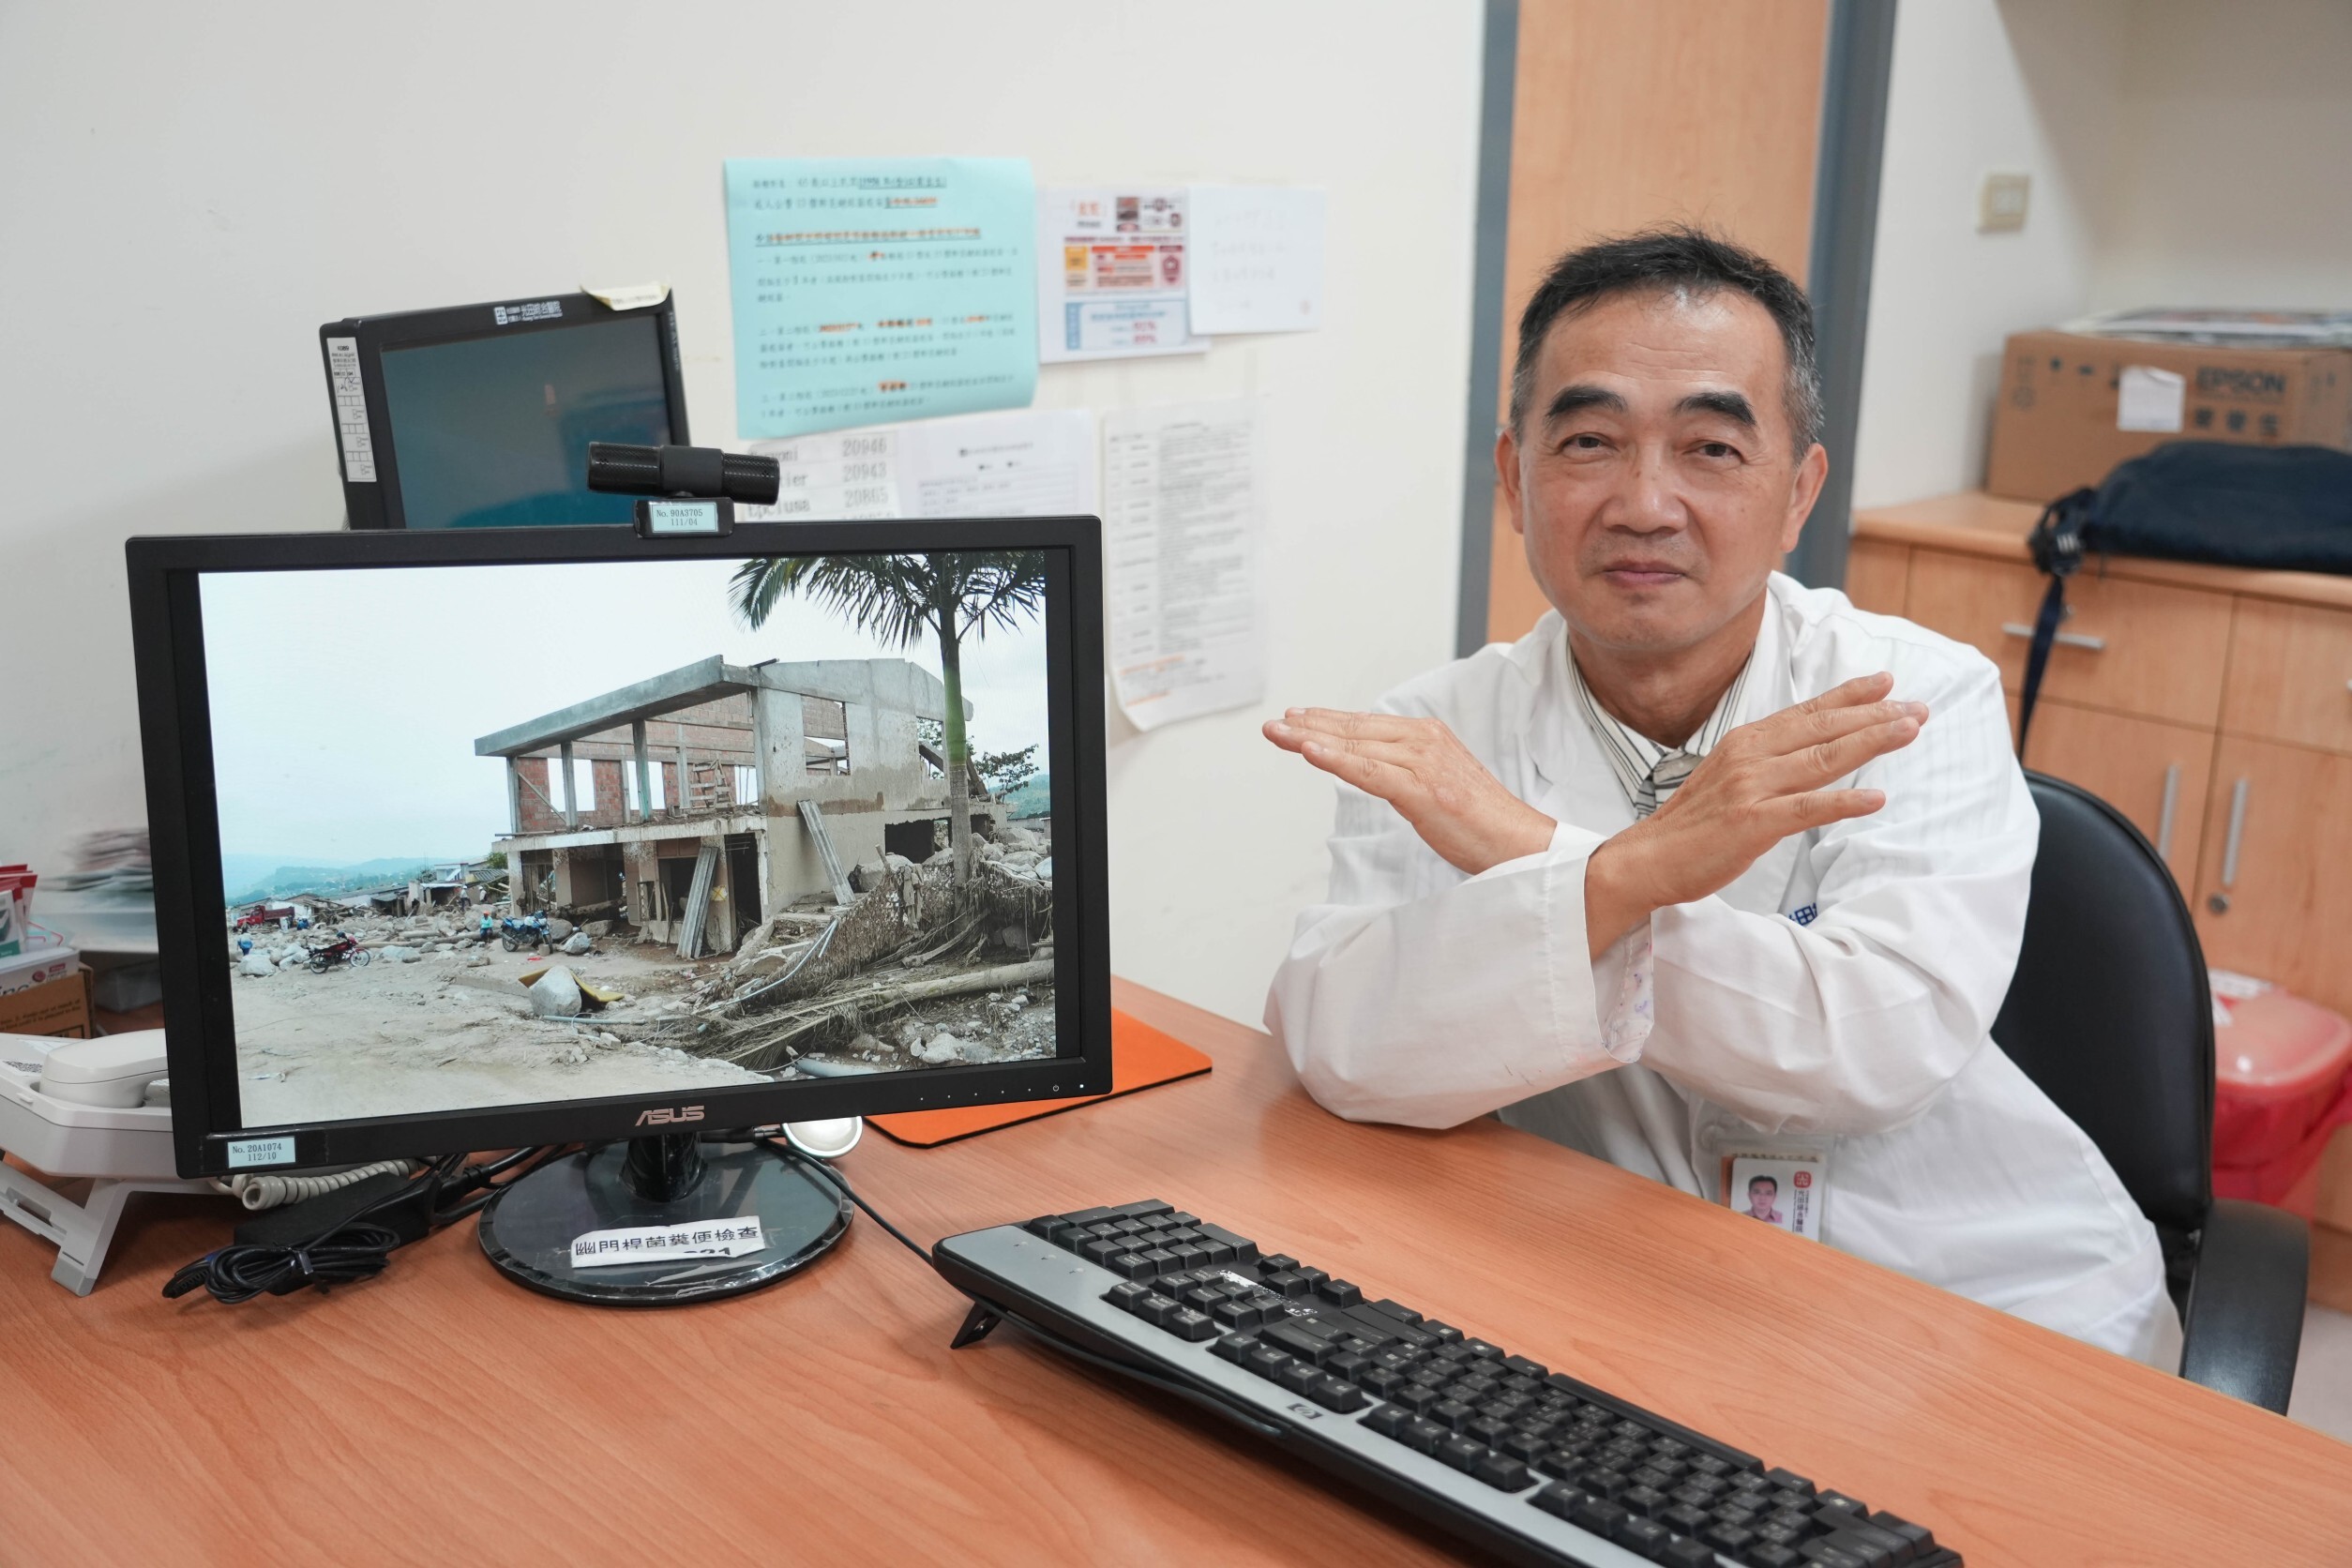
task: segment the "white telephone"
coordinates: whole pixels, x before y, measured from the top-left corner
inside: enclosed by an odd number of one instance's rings
[[[26,1172],[0,1163],[0,1213],[59,1246],[53,1277],[80,1296],[92,1289],[128,1197],[143,1191],[218,1193],[213,1183],[179,1179],[173,1158],[163,1031],[152,1030],[90,1039],[0,1034],[0,1148],[53,1180],[91,1179],[91,1191],[77,1204]]]

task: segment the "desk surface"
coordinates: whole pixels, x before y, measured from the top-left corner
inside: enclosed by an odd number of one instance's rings
[[[34,1237],[0,1224],[0,1558],[10,1563],[617,1560],[1032,1564],[1355,1561],[1377,1564],[1470,1560],[1443,1539],[1169,1400],[1136,1396],[1005,1333],[963,1352],[945,1349],[963,1302],[869,1222],[800,1279],[737,1301],[629,1314],[536,1297],[496,1276],[463,1227],[401,1252],[379,1282],[235,1308],[156,1294],[171,1269],[222,1238],[219,1204],[177,1198],[136,1200],[105,1276],[86,1300],[57,1288]],[[926,1152],[869,1137],[845,1167],[872,1202],[920,1239],[1095,1202],[1158,1195],[1934,1529],[1980,1565],[2344,1562],[2352,1538],[2352,1448],[2275,1417],[1704,1204],[1489,1121],[1440,1134],[1349,1124],[1314,1108],[1262,1034],[1127,985],[1119,1003],[1213,1054],[1212,1075]]]

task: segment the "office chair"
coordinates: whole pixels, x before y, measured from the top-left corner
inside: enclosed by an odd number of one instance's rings
[[[2284,1414],[2297,1362],[2307,1283],[2308,1238],[2303,1221],[2276,1208],[2212,1197],[2210,1177],[2215,1081],[2214,1025],[2206,966],[2189,912],[2170,874],[2148,840],[2112,807],[2073,784],[2028,771],[2026,776],[2042,821],[2020,961],[1991,1034],[2011,1058],[2097,1144],[2160,1235],[2185,1333],[2181,1377]]]

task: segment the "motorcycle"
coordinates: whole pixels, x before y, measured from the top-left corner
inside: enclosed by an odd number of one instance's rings
[[[313,973],[324,973],[338,962],[347,963],[352,968],[365,967],[369,961],[370,954],[361,946],[356,940],[338,930],[332,933],[334,940],[326,944],[310,946],[308,950],[307,965]]]
[[[500,941],[505,950],[511,952],[542,944],[549,941],[549,920],[544,913],[520,917],[505,917],[500,923]]]

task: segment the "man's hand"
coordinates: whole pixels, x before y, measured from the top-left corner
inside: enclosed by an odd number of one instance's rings
[[[1653,815],[1606,840],[1588,859],[1585,890],[1589,948],[1595,957],[1657,909],[1706,897],[1728,884],[1789,835],[1876,812],[1886,801],[1877,790],[1822,788],[1871,761],[1911,744],[1928,716],[1923,703],[1886,701],[1893,677],[1883,673],[1854,679],[1809,701],[1729,731]]]
[[[1557,823],[1508,792],[1439,719],[1295,707],[1263,728],[1269,740],[1346,782],[1389,802],[1441,857],[1471,876],[1521,856],[1542,852],[1549,846]]]

